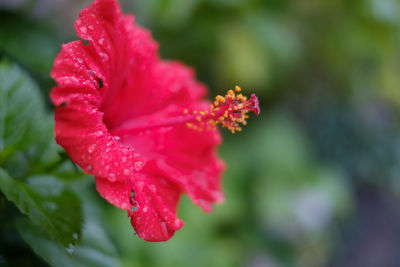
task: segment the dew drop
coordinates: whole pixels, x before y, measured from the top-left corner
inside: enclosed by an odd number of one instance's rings
[[[87,28],[85,26],[81,26],[83,27],[80,27],[80,31],[85,34],[87,32]]]
[[[94,135],[98,137],[102,136],[103,134],[104,133],[100,130],[95,132],[94,131]]]
[[[66,247],[66,249],[69,254],[72,254],[73,253],[75,249],[74,245],[70,244],[69,244],[67,249]]]
[[[97,144],[91,144],[93,145],[89,146],[88,151],[88,153],[93,153],[94,149],[95,151],[96,145]]]
[[[142,161],[137,161],[133,164],[135,165],[133,166],[136,171],[140,171],[143,167],[144,165]]]
[[[126,155],[125,157],[124,155],[121,159],[122,163],[126,163],[127,159]]]
[[[92,165],[88,164],[90,165],[87,165],[86,169],[87,171],[91,171],[92,169]]]
[[[106,53],[102,52],[99,53],[101,57],[102,57],[104,61],[108,61],[108,55]]]
[[[179,219],[177,217],[174,222],[174,223],[177,228],[180,224],[181,223]]]
[[[167,227],[166,222],[162,222],[160,223],[163,229],[168,236],[168,231]]]
[[[73,235],[72,235],[75,240],[79,239],[78,238],[78,234],[77,233],[73,233]]]
[[[95,71],[94,71],[90,69],[87,70],[87,71],[90,76],[95,77],[96,75]]]
[[[115,136],[114,138],[117,142],[118,140],[119,142],[120,138],[119,136]]]
[[[108,175],[110,181],[115,181],[116,179],[116,175],[114,173],[110,173],[109,176]]]
[[[130,175],[130,173],[129,169],[124,169],[123,173],[125,174],[123,175]]]
[[[157,190],[155,185],[153,184],[149,186],[149,189],[154,193],[156,193]],[[166,211],[165,209],[164,212]]]

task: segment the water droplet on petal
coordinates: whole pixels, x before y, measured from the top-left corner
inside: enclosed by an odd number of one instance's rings
[[[181,223],[181,222],[177,217],[174,221],[175,226],[178,227]]]
[[[116,179],[116,175],[114,173],[110,173],[109,176],[108,175],[110,181],[115,181]]]
[[[134,164],[134,169],[137,171],[139,171],[143,168],[144,164],[142,161],[136,161]]]
[[[93,153],[94,149],[95,151],[96,145],[97,144],[91,144],[93,145],[89,146],[88,151],[88,153]]]
[[[129,169],[124,169],[123,173],[125,174],[123,175],[130,175],[130,173]]]
[[[168,231],[167,227],[166,222],[162,222],[160,223],[162,227],[162,228],[165,232],[166,235],[168,235]]]
[[[104,135],[102,134],[104,133],[100,130],[95,132],[94,131],[94,135],[99,137],[100,136]]]
[[[102,57],[104,61],[108,61],[108,57],[109,58],[107,54],[103,52],[101,52],[99,53],[101,57]]]
[[[80,31],[85,34],[87,32],[87,28],[85,26],[81,26],[83,27],[80,27]]]
[[[149,185],[149,189],[154,193],[156,193],[157,190],[155,185],[153,184],[151,185]],[[163,210],[166,211],[166,210],[167,209]]]

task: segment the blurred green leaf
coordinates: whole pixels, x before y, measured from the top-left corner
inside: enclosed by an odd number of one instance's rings
[[[58,243],[48,238],[45,234],[43,230],[28,223],[24,220],[20,220],[17,225],[19,232],[25,241],[31,246],[33,250],[50,264],[57,267],[67,267],[71,266],[78,267],[87,267],[91,266],[100,267],[120,266],[119,261],[119,257],[113,244],[109,239],[102,224],[101,211],[98,204],[98,199],[94,199],[91,193],[87,191],[85,187],[80,184],[76,186],[82,202],[85,219],[81,241],[77,246],[71,246],[68,248],[70,255],[66,254],[64,248]],[[92,183],[88,183],[92,187]]]
[[[27,73],[17,66],[4,60],[0,64],[0,167],[6,168],[14,177],[23,177],[30,167],[39,168],[41,162],[45,162],[54,161],[57,157],[57,149],[53,139],[52,120],[51,115],[45,113],[45,106],[40,94],[39,90],[34,82],[27,74]]]
[[[60,242],[65,247],[70,247],[77,243],[81,234],[82,214],[79,200],[74,193],[64,187],[64,183],[55,177],[49,176],[38,176],[30,177],[27,184],[12,178],[4,170],[0,169],[0,188],[8,200],[13,202],[23,214],[27,215],[31,221],[38,225],[52,238]]]

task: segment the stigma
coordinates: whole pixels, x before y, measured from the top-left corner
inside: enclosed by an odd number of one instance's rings
[[[186,126],[192,129],[200,131],[205,129],[209,130],[215,126],[220,125],[234,133],[242,130],[242,126],[247,124],[246,118],[247,120],[249,117],[248,113],[252,112],[257,116],[260,112],[258,97],[253,93],[249,99],[241,93],[241,88],[237,85],[234,90],[228,90],[225,96],[217,95],[213,103],[208,110],[198,111],[200,110],[194,110],[191,112],[184,110],[184,114],[191,115],[196,117],[196,122],[187,122]]]

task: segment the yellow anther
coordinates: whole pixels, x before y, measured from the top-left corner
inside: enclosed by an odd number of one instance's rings
[[[229,130],[233,133],[241,131],[242,129],[241,125],[247,125],[246,119],[250,116],[246,114],[251,111],[258,115],[259,113],[258,101],[255,95],[253,95],[248,102],[246,97],[240,93],[242,89],[238,86],[235,86],[234,90],[230,89],[225,96],[217,95],[211,105],[209,110],[196,111],[191,111],[192,114],[199,114],[196,116],[192,115],[189,121],[193,123],[186,123],[188,127],[197,131],[210,130],[214,127],[219,124]],[[187,114],[189,112],[186,108],[183,113]]]
[[[189,109],[184,109],[183,113],[186,115],[186,113],[187,115],[189,111],[187,110]]]
[[[221,96],[222,95],[217,95],[215,98],[215,99],[217,102],[222,104],[225,103],[226,100],[225,97]]]

